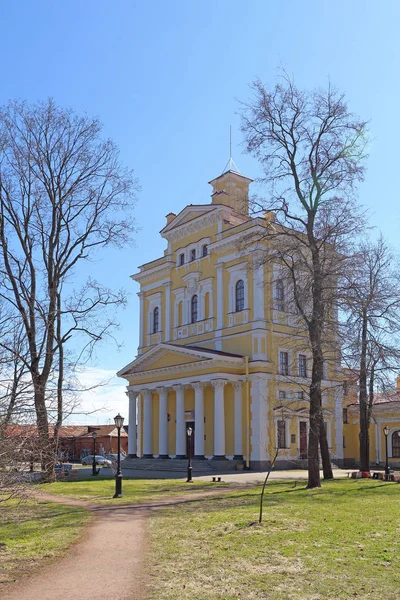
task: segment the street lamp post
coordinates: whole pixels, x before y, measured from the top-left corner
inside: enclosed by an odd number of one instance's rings
[[[92,476],[96,476],[98,474],[96,466],[96,439],[97,435],[96,431],[93,431],[92,435],[93,441],[93,452],[92,471]]]
[[[388,441],[389,429],[386,425],[383,430],[385,437],[385,452],[386,456],[385,467],[385,480],[388,481],[389,479],[390,472],[388,458]]]
[[[114,419],[115,425],[118,431],[117,462],[117,472],[115,478],[115,491],[114,498],[122,498],[122,480],[121,463],[120,459],[121,453],[120,441],[121,437],[121,429],[123,425],[124,419],[119,413]]]
[[[192,482],[192,473],[191,452],[191,438],[193,431],[193,430],[189,425],[187,428],[188,448],[188,459],[187,478],[187,482]]]

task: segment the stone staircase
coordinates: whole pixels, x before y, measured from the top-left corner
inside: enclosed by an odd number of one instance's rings
[[[122,471],[133,470],[158,471],[186,473],[188,466],[188,460],[184,459],[130,458],[126,458],[121,464]],[[236,470],[236,464],[243,465],[243,461],[231,460],[222,460],[192,459],[192,469],[193,475],[201,475],[221,473],[228,473]]]

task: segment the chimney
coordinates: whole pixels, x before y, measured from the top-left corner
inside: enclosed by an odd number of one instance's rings
[[[276,217],[275,213],[271,211],[268,211],[264,213],[264,219],[268,222],[274,222]]]
[[[171,212],[166,215],[167,222],[167,226],[176,216],[176,214],[172,212]]]

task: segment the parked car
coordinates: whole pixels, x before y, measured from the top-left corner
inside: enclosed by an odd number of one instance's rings
[[[96,465],[108,466],[112,466],[112,461],[100,455],[96,455],[95,458]],[[83,458],[82,459],[82,465],[92,465],[93,463],[93,455],[88,455]]]
[[[118,454],[117,453],[115,454],[105,454],[104,457],[111,461],[116,463],[118,458]],[[126,457],[125,455],[120,454],[120,461],[122,462]]]

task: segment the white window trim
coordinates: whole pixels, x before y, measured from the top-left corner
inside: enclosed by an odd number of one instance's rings
[[[153,318],[154,310],[157,306],[159,309],[159,322],[158,333],[163,332],[162,325],[162,316],[163,312],[162,299],[162,293],[158,292],[147,297],[148,302],[147,329],[148,335],[153,335]]]
[[[297,376],[304,379],[310,379],[311,375],[311,356],[309,352],[302,351],[298,351],[296,355],[296,366]],[[306,368],[307,376],[305,377],[301,375],[300,374],[299,363],[299,359],[300,355],[306,356]]]
[[[279,448],[280,451],[290,451],[290,418],[286,417],[278,416],[276,416],[274,420],[275,422],[275,436],[276,446],[278,449],[278,421],[284,421],[285,423],[285,448]]]
[[[287,377],[291,376],[293,371],[292,364],[292,351],[286,348],[278,348],[277,363],[277,370],[279,375],[283,377]],[[284,352],[288,354],[288,375],[285,375],[281,374],[280,369],[280,352]]]
[[[240,264],[229,267],[226,270],[230,275],[229,287],[228,292],[229,305],[228,312],[232,313],[236,312],[236,285],[239,280],[243,280],[244,286],[244,306],[243,310],[249,309],[248,288],[248,262],[240,263]]]

